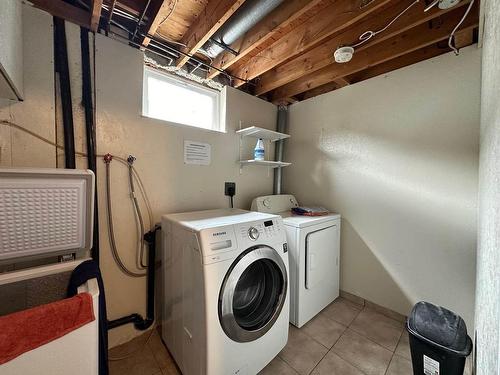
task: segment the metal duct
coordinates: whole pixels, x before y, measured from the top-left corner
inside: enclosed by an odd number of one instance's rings
[[[288,111],[287,106],[281,105],[278,108],[277,126],[276,131],[282,133],[287,133]],[[273,195],[281,194],[282,186],[282,168],[280,167],[274,169],[274,178]],[[283,157],[284,145],[285,140],[280,140],[276,142],[275,151],[275,161],[283,161]]]
[[[268,14],[285,0],[247,0],[223,26],[212,36],[211,40],[207,41],[202,48],[209,56],[213,58],[220,54],[225,49],[218,44],[229,46],[254,26]]]

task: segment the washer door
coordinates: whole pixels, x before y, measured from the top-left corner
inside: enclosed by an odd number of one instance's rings
[[[231,266],[223,282],[219,296],[219,319],[225,333],[233,340],[237,342],[249,342],[257,339],[264,335],[273,325],[282,310],[286,296],[288,283],[286,267],[280,255],[273,248],[266,246],[258,246],[249,249],[242,253]]]

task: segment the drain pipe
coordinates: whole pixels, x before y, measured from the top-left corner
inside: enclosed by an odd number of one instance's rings
[[[140,314],[136,313],[113,320],[108,321],[108,330],[127,324],[133,323],[136,329],[141,330],[146,330],[154,323],[155,315],[155,272],[156,250],[156,232],[162,228],[158,224],[156,227],[144,235],[144,239],[148,244],[148,256],[147,279],[147,293],[146,312],[146,316],[144,319]]]
[[[284,105],[279,105],[278,107],[277,126],[276,131],[282,133],[287,133],[288,113],[288,107]],[[274,168],[274,179],[273,194],[277,195],[282,193],[282,167]],[[275,161],[283,161],[284,144],[285,140],[282,139],[276,142],[275,149]]]

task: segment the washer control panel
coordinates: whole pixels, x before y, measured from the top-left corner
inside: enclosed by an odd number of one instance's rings
[[[263,221],[250,223],[240,226],[240,238],[244,240],[249,240],[253,242],[259,240],[261,241],[272,240],[284,233],[284,229],[282,227],[280,219],[271,219]]]
[[[254,227],[250,227],[248,231],[248,235],[251,240],[256,240],[258,239],[260,234],[259,233],[258,229]]]

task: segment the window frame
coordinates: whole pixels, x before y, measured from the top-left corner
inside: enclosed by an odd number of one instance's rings
[[[145,65],[143,75],[142,110],[142,116],[153,119],[183,126],[187,126],[201,130],[221,132],[225,132],[221,119],[222,119],[222,110],[221,101],[222,92],[217,90],[208,88],[199,84],[172,75],[154,68]],[[149,110],[149,97],[148,78],[151,76],[172,85],[183,88],[186,88],[192,91],[213,98],[213,103],[212,126],[209,128],[202,127],[197,125],[180,122],[176,122],[168,119],[155,117],[148,114]]]

